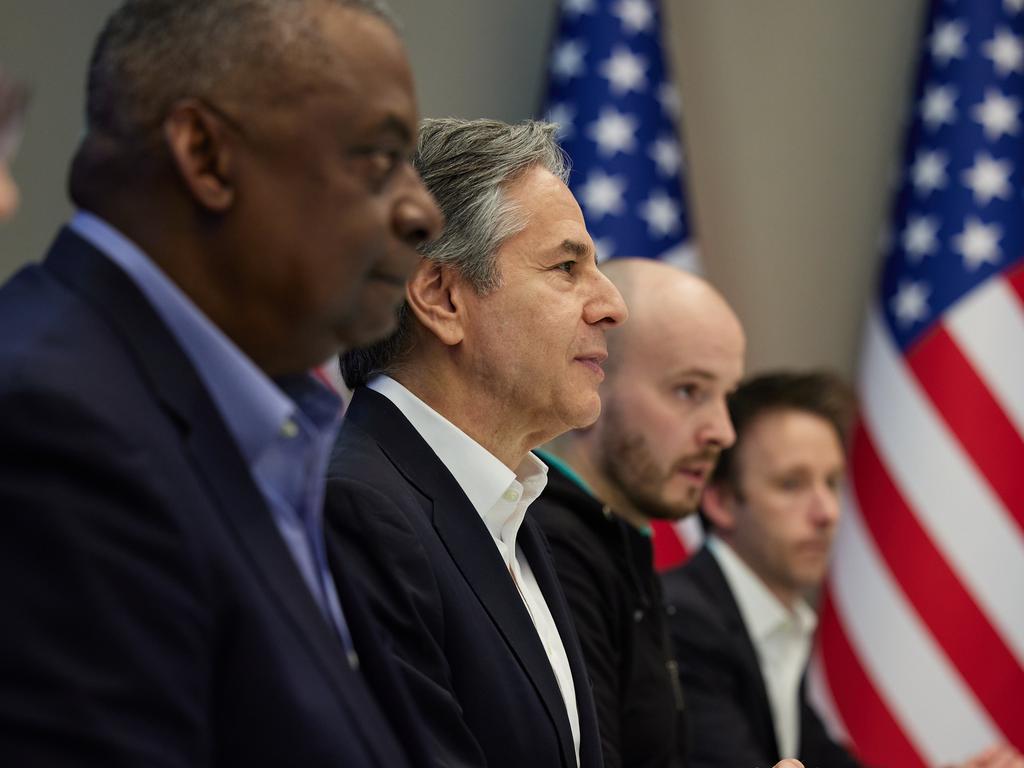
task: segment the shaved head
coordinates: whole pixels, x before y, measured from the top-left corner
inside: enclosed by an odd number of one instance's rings
[[[619,290],[630,312],[630,322],[612,330],[608,335],[609,359],[605,366],[607,375],[614,376],[622,363],[628,368],[627,360],[634,356],[658,355],[659,342],[668,326],[679,323],[694,333],[706,332],[713,335],[722,330],[729,335],[743,337],[742,325],[722,295],[704,279],[663,262],[645,258],[612,259],[602,265],[602,271]]]
[[[555,446],[619,515],[640,526],[655,518],[678,519],[694,512],[720,451],[733,443],[734,437],[725,399],[742,378],[745,339],[741,324],[721,294],[701,278],[664,263],[646,259],[618,259],[603,264],[601,269],[622,294],[630,313],[630,322],[608,333],[607,377],[601,389],[602,414],[593,427],[570,434]]]

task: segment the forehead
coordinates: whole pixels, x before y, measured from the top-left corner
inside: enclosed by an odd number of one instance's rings
[[[504,187],[503,192],[505,201],[513,205],[517,214],[523,217],[524,225],[520,232],[508,239],[499,250],[499,257],[504,252],[534,251],[534,255],[540,257],[548,253],[565,250],[577,252],[573,255],[581,256],[584,250],[593,254],[593,244],[586,229],[581,209],[568,187],[556,176],[539,164],[523,172]]]
[[[748,425],[739,441],[738,450],[741,465],[747,468],[782,469],[799,466],[830,472],[843,468],[845,461],[839,436],[831,423],[826,419],[816,414],[795,409],[769,411],[758,416]]]
[[[649,307],[630,306],[630,313],[643,314],[643,320],[632,328],[624,350],[631,368],[657,378],[676,378],[685,374],[697,374],[702,378],[730,389],[738,383],[744,371],[745,337],[738,321],[729,309],[716,302],[694,302],[686,298],[651,296]],[[643,304],[646,297],[642,294],[633,298],[633,305]]]
[[[372,127],[385,122],[400,126],[411,137],[415,135],[417,108],[413,78],[404,46],[391,26],[381,18],[363,10],[323,3],[310,10],[323,55],[314,55],[296,65],[298,77],[307,84],[307,89],[312,95],[331,99],[337,108],[346,111],[346,126],[355,129]]]

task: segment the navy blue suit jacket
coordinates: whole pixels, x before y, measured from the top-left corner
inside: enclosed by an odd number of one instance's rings
[[[233,440],[189,361],[141,293],[117,266],[67,229],[59,237],[44,264],[25,268],[0,290],[0,617],[0,765],[177,767],[272,766],[391,768],[424,763],[423,739],[396,671],[343,569],[337,572],[338,591],[363,666],[359,674],[349,668],[338,638],[315,604]]]
[[[576,768],[576,759],[569,721],[554,673],[531,619],[487,529],[456,480],[396,406],[376,392],[363,388],[356,391],[336,446],[329,474],[326,509],[328,528],[345,552],[345,562],[360,576],[375,615],[388,634],[416,704],[426,720],[436,751],[435,765],[447,768]],[[571,666],[581,728],[580,763],[583,768],[599,768],[602,763],[592,693],[577,637],[543,534],[528,514],[517,536],[556,623]]]
[[[663,575],[665,600],[674,612],[669,621],[691,725],[689,763],[692,768],[729,768],[770,765],[785,757],[797,757],[809,768],[860,768],[859,764],[847,750],[831,739],[824,725],[808,700],[805,688],[801,689],[799,754],[780,756],[768,696],[756,651],[730,587],[713,555],[705,546],[683,566]]]

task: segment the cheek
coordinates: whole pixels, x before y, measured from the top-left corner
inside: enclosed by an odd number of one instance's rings
[[[774,494],[767,494],[758,500],[752,528],[753,536],[764,542],[765,546],[778,553],[790,549],[794,540],[797,527],[794,523],[794,518],[793,514],[787,514],[786,503]]]

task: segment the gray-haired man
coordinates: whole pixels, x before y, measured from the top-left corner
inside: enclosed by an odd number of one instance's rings
[[[346,552],[345,568],[358,571],[434,738],[440,766],[567,768],[602,765],[590,687],[575,633],[543,539],[525,511],[546,484],[546,468],[529,450],[561,432],[593,422],[598,415],[606,330],[626,319],[621,296],[596,267],[594,249],[579,208],[565,184],[565,164],[549,125],[534,123],[511,126],[492,121],[437,120],[422,125],[416,165],[449,221],[441,240],[422,250],[425,257],[408,285],[400,330],[390,341],[342,358],[343,374],[356,391],[332,460],[327,501],[328,522]]]

